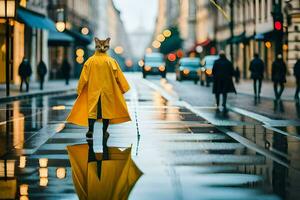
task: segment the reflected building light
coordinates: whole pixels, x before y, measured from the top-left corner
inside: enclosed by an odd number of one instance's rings
[[[133,63],[131,59],[126,59],[125,63],[127,67],[132,67],[133,65]]]
[[[20,196],[20,200],[29,200],[28,196]]]
[[[161,44],[159,41],[156,40],[152,42],[152,46],[157,49],[160,48]]]
[[[79,57],[83,57],[85,52],[84,51],[82,48],[78,48],[76,51],[76,55]]]
[[[138,63],[139,66],[142,67],[144,66],[144,61],[142,60],[141,59]]]
[[[39,161],[39,166],[42,167],[47,167],[48,165],[48,158],[40,158]]]
[[[122,54],[124,51],[123,47],[119,46],[118,46],[114,48],[114,52],[117,54]]]
[[[76,62],[80,64],[82,64],[84,61],[84,57],[78,57],[80,56],[76,57]]]
[[[66,176],[66,168],[60,167],[61,168],[57,168],[56,171],[56,175],[58,179],[64,179]]]
[[[15,175],[15,160],[1,160],[0,163],[0,177],[14,177]]]
[[[163,32],[163,36],[168,37],[170,37],[172,35],[171,31],[167,29],[168,30],[164,30]]]
[[[198,53],[202,53],[203,51],[203,47],[200,45],[199,44],[196,48],[196,52]]]
[[[25,196],[28,195],[28,188],[29,188],[28,184],[21,184],[20,187],[20,194],[21,196]]]
[[[147,54],[151,54],[152,53],[152,49],[150,48],[146,48],[146,52]]]
[[[56,27],[57,31],[62,32],[66,29],[66,23],[61,21],[57,22],[56,23]]]
[[[88,35],[89,33],[89,29],[87,27],[83,27],[81,30],[81,33],[84,35]]]
[[[40,178],[47,178],[48,176],[48,168],[39,168],[39,174]]]
[[[156,38],[159,42],[163,42],[165,40],[165,36],[163,34],[159,34]]]
[[[48,185],[48,178],[40,178],[40,186],[45,187]]]
[[[54,106],[53,105],[52,110],[65,110],[65,106],[61,105],[62,106]]]
[[[271,42],[268,41],[266,42],[265,43],[266,48],[270,49],[272,46]]]
[[[19,168],[25,168],[26,166],[26,156],[20,156],[19,164]]]
[[[23,114],[21,113],[20,108],[20,102],[14,102],[13,105],[13,116],[14,120],[13,127],[13,144],[16,149],[23,149],[24,141],[25,136],[24,135],[25,119]]]

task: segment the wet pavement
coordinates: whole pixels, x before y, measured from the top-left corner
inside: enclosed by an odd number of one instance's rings
[[[129,199],[245,199],[300,199],[299,187],[300,173],[299,144],[297,120],[292,123],[275,118],[251,115],[233,107],[227,114],[216,113],[209,96],[205,94],[203,98],[203,105],[193,105],[181,99],[181,94],[171,87],[164,87],[159,80],[151,78],[145,81],[134,75],[128,75],[132,88],[126,97],[133,122],[109,126],[110,137],[107,142],[108,148],[117,148],[122,152],[131,147],[131,157],[138,169],[142,172],[142,176],[136,176],[131,191],[127,194]],[[0,187],[5,188],[6,194],[16,192],[17,198],[42,199],[78,199],[73,182],[69,157],[66,147],[81,144],[86,144],[85,135],[86,129],[69,124],[65,124],[64,121],[74,102],[76,94],[56,95],[32,98],[0,105],[1,112],[0,117],[1,156],[0,171],[1,180]],[[101,124],[96,124],[93,147],[95,154],[103,152],[101,129]],[[114,168],[110,171],[103,168],[102,175],[115,172]],[[3,173],[7,169],[7,180],[11,181],[8,187]],[[96,188],[89,193],[104,192]],[[283,125],[273,126],[280,121]]]

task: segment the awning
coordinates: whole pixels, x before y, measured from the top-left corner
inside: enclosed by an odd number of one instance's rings
[[[91,35],[84,35],[79,32],[78,32],[74,30],[67,30],[64,32],[71,36],[75,39],[75,42],[85,45],[87,45],[91,43],[93,39]]]
[[[49,32],[48,41],[48,45],[51,46],[67,46],[74,41],[74,38],[65,33],[56,31],[51,31]]]
[[[227,43],[231,43],[235,44],[240,43],[246,40],[245,33],[244,32],[241,34],[228,39],[227,42]]]
[[[49,30],[56,31],[55,25],[53,21],[47,17],[38,13],[34,12],[23,7],[18,7],[17,12],[17,20],[20,21],[28,26],[29,26],[33,28],[45,29]]]
[[[262,41],[272,40],[274,39],[274,35],[273,31],[268,31],[270,32],[261,33],[257,33],[254,38],[257,40]]]

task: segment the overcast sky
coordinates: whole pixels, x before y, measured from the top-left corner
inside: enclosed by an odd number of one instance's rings
[[[126,29],[129,33],[135,31],[140,24],[142,24],[145,29],[149,31],[153,31],[155,21],[158,7],[158,0],[113,0],[116,6],[121,12],[121,16],[126,28]]]

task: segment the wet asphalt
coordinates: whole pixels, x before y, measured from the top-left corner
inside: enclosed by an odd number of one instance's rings
[[[230,105],[228,113],[216,113],[210,93],[206,93],[192,83],[186,82],[180,83],[180,87],[172,81],[162,81],[157,78],[150,77],[143,81],[138,74],[128,75],[132,90],[125,95],[133,122],[110,126],[108,131],[110,135],[108,142],[108,147],[118,147],[122,149],[132,146],[132,157],[137,166],[143,173],[132,189],[128,197],[130,199],[216,199],[220,200],[231,199],[300,199],[299,187],[300,173],[298,123],[297,118],[276,118],[271,115],[264,115],[260,112],[234,105],[232,99],[229,100]],[[87,129],[63,123],[77,97],[74,93],[68,95],[54,95],[25,99],[0,105],[1,112],[0,117],[0,147],[1,163],[14,163],[14,167],[7,167],[14,176],[7,179],[17,179],[16,191],[17,198],[42,199],[78,199],[73,183],[69,158],[65,146],[86,143],[85,134]],[[95,152],[102,152],[101,124],[95,124],[94,147]],[[41,173],[39,164],[44,158],[48,159],[47,167],[48,171],[47,177]],[[19,191],[28,185],[28,196]],[[62,170],[67,172],[63,176],[57,172]],[[106,192],[99,188],[93,192]],[[197,100],[201,100],[201,104],[192,103]]]

